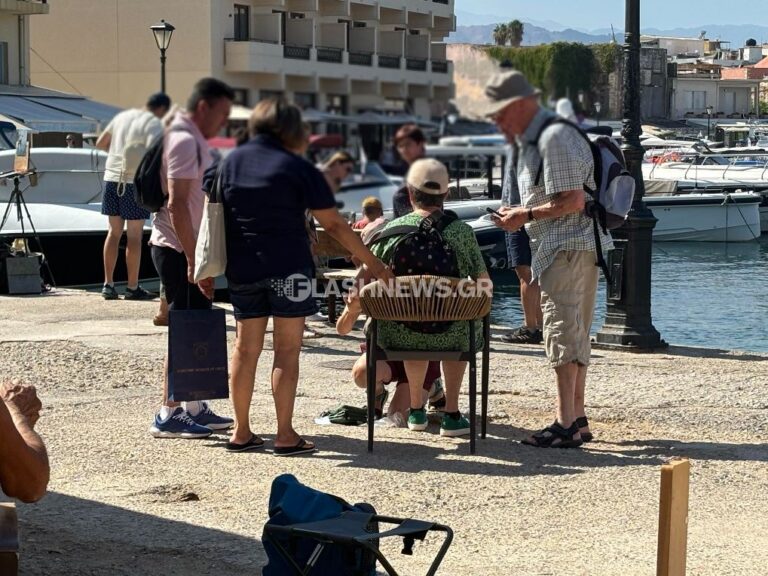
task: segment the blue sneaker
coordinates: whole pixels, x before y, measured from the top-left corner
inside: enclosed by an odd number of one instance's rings
[[[190,415],[193,421],[200,426],[204,426],[212,430],[220,431],[229,429],[234,425],[234,421],[232,418],[217,416],[210,408],[207,402],[202,402],[202,410],[195,416]]]
[[[150,433],[156,438],[176,438],[191,439],[204,438],[209,436],[213,433],[210,428],[197,424],[183,408],[177,407],[168,419],[164,421],[160,419],[160,413],[156,414],[153,424],[150,429]]]

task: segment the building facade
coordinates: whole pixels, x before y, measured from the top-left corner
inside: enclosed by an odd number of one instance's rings
[[[76,91],[122,107],[139,105],[160,86],[159,51],[148,27],[162,19],[176,26],[167,55],[167,91],[175,102],[183,102],[195,81],[204,76],[216,76],[236,88],[239,103],[252,107],[261,97],[282,94],[303,107],[340,113],[354,113],[369,109],[404,110],[423,117],[440,114],[453,96],[453,67],[446,57],[445,37],[455,29],[454,0],[58,0],[51,5],[50,17],[32,25],[32,80],[39,86]]]
[[[49,13],[49,5],[43,2],[26,0],[0,0],[0,85],[20,85],[25,86],[30,84],[29,54],[30,16]]]

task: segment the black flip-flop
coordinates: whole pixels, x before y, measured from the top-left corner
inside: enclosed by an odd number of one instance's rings
[[[264,448],[264,440],[252,433],[250,440],[245,443],[240,444],[231,442],[226,442],[226,451],[231,452],[246,452]]]
[[[311,453],[316,451],[317,449],[315,445],[306,441],[302,438],[295,446],[289,447],[275,447],[273,452],[274,456],[281,456],[285,457]]]

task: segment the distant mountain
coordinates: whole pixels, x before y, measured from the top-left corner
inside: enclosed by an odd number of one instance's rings
[[[733,49],[743,47],[747,39],[752,38],[760,44],[764,42],[768,43],[768,26],[752,25],[720,25],[713,24],[696,27],[667,29],[646,28],[642,30],[642,34],[679,37],[698,37],[704,30],[708,39],[729,41]],[[542,26],[532,22],[525,22],[523,45],[537,45],[559,41],[578,42],[587,44],[607,42],[611,40],[610,29],[600,29],[587,32],[568,28],[556,30],[549,26]],[[456,31],[451,34],[447,41],[453,43],[462,43],[485,44],[493,42],[493,30],[496,23],[487,23],[465,26],[458,26]],[[616,29],[615,34],[618,41],[623,43],[623,31]],[[555,21],[547,23],[559,27]]]
[[[587,44],[609,42],[611,38],[610,34],[595,35],[568,28],[556,32],[543,27],[537,26],[529,22],[524,22],[525,27],[524,32],[523,44],[528,46],[551,43],[559,41],[576,42]],[[453,43],[487,44],[493,42],[493,31],[496,24],[486,24],[488,25],[458,26],[456,31],[451,34],[447,41]]]

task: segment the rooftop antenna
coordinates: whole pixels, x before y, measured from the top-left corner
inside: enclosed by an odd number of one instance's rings
[[[612,43],[615,44],[617,43],[616,37],[613,25],[611,22],[611,27]]]

